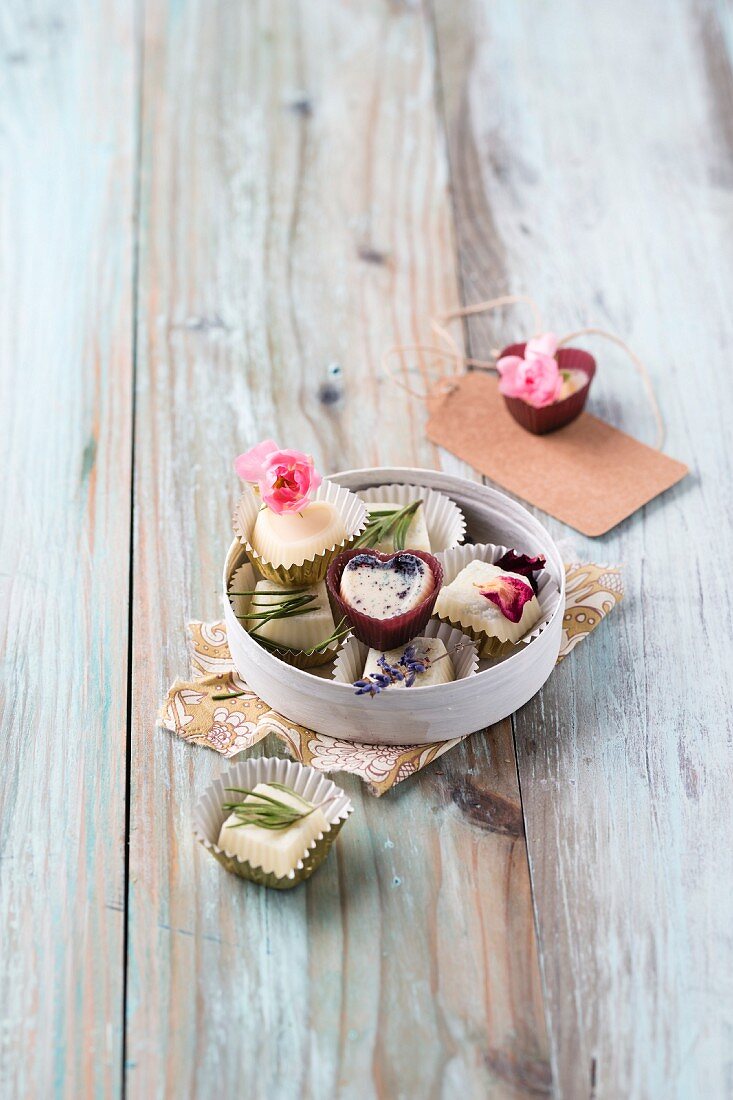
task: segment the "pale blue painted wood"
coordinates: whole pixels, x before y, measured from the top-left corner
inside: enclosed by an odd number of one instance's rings
[[[455,5],[438,2],[438,34],[457,209],[458,237],[468,301],[507,291],[530,293],[543,305],[548,327],[563,333],[590,323],[611,329],[629,341],[650,367],[668,429],[667,452],[691,465],[688,480],[602,539],[586,540],[553,521],[551,531],[597,561],[625,562],[627,597],[620,611],[552,677],[545,689],[516,719],[516,745],[540,940],[555,1081],[561,1096],[664,1097],[728,1096],[733,1085],[733,850],[730,840],[733,768],[730,696],[731,424],[733,393],[730,375],[733,197],[731,8],[713,4],[521,4],[476,0],[456,18]],[[594,342],[599,364],[592,409],[639,438],[653,440],[653,422],[634,372],[613,348]],[[522,337],[524,316],[507,316],[505,323],[474,330],[474,353]]]
[[[131,1095],[305,1097],[501,1095],[529,1080],[546,1090],[549,1072],[526,856],[509,726],[378,802],[346,777],[357,808],[326,865],[293,894],[267,893],[226,874],[192,839],[192,807],[201,789],[227,765],[213,753],[183,744],[152,725],[162,694],[187,665],[185,618],[220,615],[219,580],[228,546],[237,487],[231,464],[237,451],[268,434],[311,451],[324,471],[395,460],[431,466],[437,458],[423,436],[423,411],[381,377],[378,355],[390,342],[429,336],[429,315],[458,296],[445,159],[435,115],[433,59],[424,12],[371,0],[361,4],[225,6],[159,3],[146,7],[137,425],[128,1053],[127,1081]],[[322,389],[331,362],[343,364],[342,398],[332,403]]]
[[[436,72],[421,10],[368,4],[301,21],[285,6],[216,10],[149,4],[146,46],[138,461],[128,1080],[132,1095],[202,1095],[239,1086],[250,1069],[268,1095],[310,1095],[543,1094],[550,1086],[514,760],[507,729],[457,752],[386,800],[375,803],[350,784],[359,807],[338,854],[302,893],[267,896],[223,875],[190,841],[191,802],[221,762],[154,729],[151,718],[165,684],[185,668],[184,618],[217,613],[217,580],[228,540],[232,451],[270,431],[314,450],[323,466],[438,460],[423,444],[420,414],[379,381],[376,362],[385,343],[427,335],[422,322],[456,294],[446,170],[432,111]],[[731,339],[732,23],[728,7],[699,5],[443,5],[436,22],[465,301],[509,289],[535,293],[559,330],[592,320],[623,333],[651,365],[669,428],[669,451],[694,467],[691,479],[601,541],[570,537],[581,552],[627,562],[627,605],[558,671],[516,722],[516,745],[530,849],[553,1073],[560,1095],[692,1096],[730,1092],[732,859],[728,831],[732,763],[728,696],[731,392],[725,366]],[[132,14],[126,4],[88,9],[3,7],[0,385],[2,672],[0,910],[0,1091],[9,1095],[115,1095],[120,1084],[132,274],[136,77]],[[630,369],[601,348],[595,410],[642,438],[652,425]],[[329,362],[344,363],[344,396],[333,406],[322,400]],[[500,806],[504,831],[488,826]]]
[[[0,13],[0,287],[0,984],[0,1094],[3,1098],[115,1096],[120,1089],[122,1040],[127,617],[131,417],[131,308],[135,61],[131,4],[21,3],[4,4]]]

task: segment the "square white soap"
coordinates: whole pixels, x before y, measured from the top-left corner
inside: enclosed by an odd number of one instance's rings
[[[427,686],[455,681],[455,671],[453,663],[442,640],[435,638],[417,637],[409,644],[416,648],[416,658],[427,657],[430,662],[424,673],[417,674],[413,687]],[[365,679],[369,674],[381,672],[378,662],[383,654],[380,650],[370,649],[365,664],[363,675]],[[384,656],[390,665],[396,665],[407,649],[405,645],[387,651]],[[405,681],[396,681],[393,686],[405,688]]]
[[[265,828],[254,824],[238,825],[239,819],[234,811],[225,821],[219,835],[218,846],[228,854],[235,855],[267,873],[272,872],[282,878],[293,869],[315,839],[330,828],[321,809],[317,808],[286,828],[276,829]],[[280,790],[265,783],[258,783],[251,794],[244,798],[245,803],[255,802],[257,795],[266,795],[296,809],[307,810],[312,806],[294,793]]]
[[[528,587],[529,583],[527,577],[504,570],[497,566],[476,558],[467,564],[450,583],[441,589],[435,607],[435,613],[441,618],[504,642],[516,642],[536,624],[542,613],[536,594],[524,604],[519,622],[514,623],[504,615],[498,606],[481,593],[480,588],[512,577]]]
[[[318,645],[333,634],[335,625],[324,581],[304,589],[295,589],[299,594],[315,596],[314,600],[303,606],[303,613],[282,618],[275,618],[268,621],[261,619],[247,619],[247,629],[258,634],[279,648],[302,652]],[[269,580],[264,579],[257,582],[249,610],[250,614],[275,608],[285,599],[293,594],[293,590],[284,588]]]

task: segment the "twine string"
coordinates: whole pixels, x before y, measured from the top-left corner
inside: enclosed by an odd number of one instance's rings
[[[496,362],[500,355],[500,349],[491,349],[491,360],[475,359],[467,355],[447,326],[453,321],[487,312],[507,305],[526,304],[530,307],[535,325],[534,336],[543,332],[542,316],[537,303],[527,295],[505,295],[442,313],[431,319],[431,330],[443,344],[395,344],[385,350],[381,358],[382,368],[401,389],[415,399],[426,402],[450,394],[457,386],[457,381],[469,367],[475,370],[497,373]],[[567,334],[558,340],[558,348],[582,336],[599,336],[610,341],[625,351],[642,380],[656,423],[655,449],[662,450],[665,438],[665,423],[654,390],[650,375],[645,365],[628,344],[615,334],[596,327],[587,327]],[[459,369],[452,374],[443,373],[435,377],[420,358],[418,366],[403,366],[401,373],[394,363],[394,356],[411,352],[426,353],[436,358],[452,361]],[[415,389],[403,375],[418,372],[424,384],[421,390]]]
[[[594,327],[589,327],[569,333],[558,341],[558,346],[566,345],[578,337],[590,335],[600,336],[610,341],[625,351],[641,378],[655,419],[657,432],[654,446],[658,450],[662,450],[665,441],[666,427],[656,396],[648,369],[642,361],[625,341],[613,333]]]

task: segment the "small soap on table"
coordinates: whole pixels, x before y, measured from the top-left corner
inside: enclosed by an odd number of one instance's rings
[[[423,603],[434,590],[435,580],[430,566],[420,558],[406,551],[395,555],[387,561],[382,561],[374,555],[358,554],[349,560],[342,573],[340,585],[340,595],[345,604],[364,615],[377,619],[387,619],[404,614]]]
[[[541,615],[541,606],[526,576],[504,570],[490,563],[475,558],[463,568],[450,584],[445,585],[439,593],[434,612],[441,618],[502,642],[516,642],[536,624]]]
[[[328,501],[314,501],[304,504],[299,512],[277,513],[268,508],[262,508],[257,515],[250,539],[251,546],[263,560],[275,566],[287,567],[301,564],[338,545],[348,537],[342,518],[336,508]]]
[[[319,807],[285,828],[272,829],[253,824],[240,825],[236,812],[232,812],[222,826],[217,845],[226,853],[247,861],[254,867],[259,867],[266,873],[273,873],[279,877],[284,877],[295,868],[315,839],[331,827]],[[258,783],[251,794],[243,799],[244,804],[258,801],[256,795],[264,795],[282,802],[295,809],[309,811],[313,806],[294,793],[263,783]]]
[[[408,645],[415,647],[415,659],[427,658],[429,662],[424,672],[417,674],[411,690],[415,687],[435,685],[450,682],[456,679],[455,670],[452,660],[442,640],[437,638],[417,637]],[[378,663],[383,656],[390,666],[398,666],[407,647],[403,645],[385,652],[375,649],[369,649],[362,676],[367,679],[370,674],[382,672]],[[404,681],[396,680],[392,686],[399,688],[406,686]]]
[[[292,589],[282,587],[269,580],[258,580],[250,603],[249,614],[254,614],[259,611],[272,612],[283,606],[283,601],[297,597],[312,596],[309,602],[303,601],[298,614],[266,619],[249,619],[245,628],[281,649],[302,652],[319,645],[335,633],[335,625],[324,581],[309,587],[302,586]]]
[[[431,549],[430,541],[422,503],[419,503],[416,510],[412,516],[404,536],[404,544],[400,549],[413,550],[418,550],[430,553]],[[400,511],[404,506],[391,502],[367,502],[367,507],[370,519],[381,519],[395,514]],[[390,535],[378,542],[371,544],[373,548],[383,553],[392,553],[396,548],[394,542],[394,534]]]

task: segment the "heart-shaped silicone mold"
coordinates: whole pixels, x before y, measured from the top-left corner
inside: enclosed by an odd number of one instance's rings
[[[563,347],[557,351],[556,356],[560,370],[582,372],[586,377],[585,383],[577,390],[565,398],[547,406],[536,408],[520,398],[504,397],[505,404],[512,417],[524,428],[534,434],[545,434],[565,426],[578,417],[583,410],[596,369],[596,362],[593,356],[581,349]],[[515,355],[523,356],[526,344],[522,343],[508,346],[501,351],[500,357]]]
[[[327,574],[327,587],[338,617],[345,617],[357,638],[372,648],[386,650],[406,643],[419,634],[431,616],[443,578],[442,565],[433,555],[420,551],[402,551],[392,554],[383,554],[371,549],[353,549],[342,552],[331,564]],[[409,559],[419,559],[430,569],[434,583],[432,589],[409,610],[386,618],[378,618],[361,611],[341,596],[341,581],[345,568],[354,557],[372,559],[374,564],[363,568],[374,570],[375,588],[379,586],[377,576],[383,572],[395,577],[394,596],[405,590],[404,601],[409,601],[409,591],[419,594],[418,577],[422,579],[424,572],[421,568],[412,575],[409,568]]]

